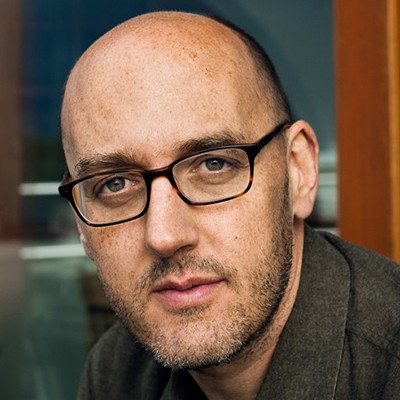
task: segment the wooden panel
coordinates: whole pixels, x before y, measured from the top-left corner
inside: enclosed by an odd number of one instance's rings
[[[398,16],[397,0],[351,0],[335,0],[334,5],[335,34],[336,93],[338,159],[339,193],[339,230],[342,237],[352,241],[372,248],[393,258],[400,259],[399,214],[399,118],[398,100],[399,92],[398,48],[399,36],[397,20]]]
[[[388,16],[389,65],[390,110],[391,130],[390,128],[391,135],[390,139],[391,147],[391,157],[392,211],[393,209],[392,224],[393,242],[392,257],[400,263],[400,5],[398,0],[393,0],[389,1]]]

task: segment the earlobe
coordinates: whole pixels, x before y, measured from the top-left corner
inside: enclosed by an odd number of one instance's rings
[[[305,219],[311,214],[316,196],[318,184],[318,162],[319,148],[316,136],[312,128],[307,122],[301,120],[296,122],[289,128],[288,137],[288,161],[293,209],[294,217],[300,219]]]

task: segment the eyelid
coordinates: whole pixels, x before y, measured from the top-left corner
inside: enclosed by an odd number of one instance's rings
[[[131,174],[135,172],[139,174],[144,171],[136,168],[124,167],[126,168],[116,168],[108,170],[104,170],[104,169],[96,171],[92,171],[90,174],[86,174],[74,180],[80,182],[97,178],[100,179],[106,179],[109,175],[109,177],[114,175],[118,177],[122,174]]]
[[[98,176],[96,175],[91,178],[95,180],[93,184],[92,190],[93,194],[98,195],[107,184],[108,183],[115,179],[122,179],[131,182],[135,181],[140,183],[139,184],[143,181],[144,183],[143,175],[139,173],[140,171],[136,172],[132,175],[132,171],[128,171],[120,173],[117,170],[114,174],[112,170],[109,175]],[[138,179],[139,176],[142,179]],[[100,178],[97,181],[96,178]]]

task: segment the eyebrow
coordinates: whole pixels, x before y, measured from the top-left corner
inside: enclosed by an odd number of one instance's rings
[[[78,178],[98,172],[102,170],[112,169],[127,168],[134,168],[143,169],[141,165],[133,160],[136,158],[132,155],[127,155],[121,152],[114,152],[116,153],[104,154],[100,153],[91,155],[83,158],[76,164],[75,169]]]
[[[183,157],[188,156],[194,153],[218,147],[243,144],[245,140],[244,135],[228,130],[222,132],[214,135],[209,135],[201,138],[191,139],[178,146],[178,151],[179,157]]]
[[[102,153],[94,154],[83,158],[75,165],[75,172],[78,178],[92,174],[103,170],[129,168],[135,168],[145,170],[144,165],[136,161],[137,158],[134,153],[116,152],[107,154]],[[172,150],[175,154],[175,159],[182,158],[198,152],[218,147],[243,144],[244,140],[244,135],[228,130],[214,135],[210,135],[197,139],[190,139],[176,146]]]

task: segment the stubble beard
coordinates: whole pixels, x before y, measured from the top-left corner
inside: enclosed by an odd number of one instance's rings
[[[271,237],[271,249],[265,251],[258,267],[253,269],[247,281],[251,283],[245,289],[241,282],[234,281],[237,271],[233,267],[224,265],[212,258],[201,259],[191,256],[159,260],[151,266],[144,277],[135,286],[130,300],[122,299],[115,289],[103,282],[104,288],[112,306],[123,323],[137,340],[164,366],[177,370],[199,370],[231,361],[239,354],[261,340],[265,343],[268,339],[270,329],[288,284],[292,263],[292,250],[293,242],[292,219],[289,209],[288,186],[286,181],[283,195],[277,202],[277,211]],[[207,314],[208,306],[179,310],[172,315],[174,323],[165,324],[162,316],[150,320],[147,315],[146,304],[137,300],[144,291],[154,286],[155,282],[170,274],[197,273],[210,273],[225,277],[231,288],[235,293],[237,301],[217,313],[217,318],[210,319]],[[252,292],[245,302],[241,297],[244,290]]]

